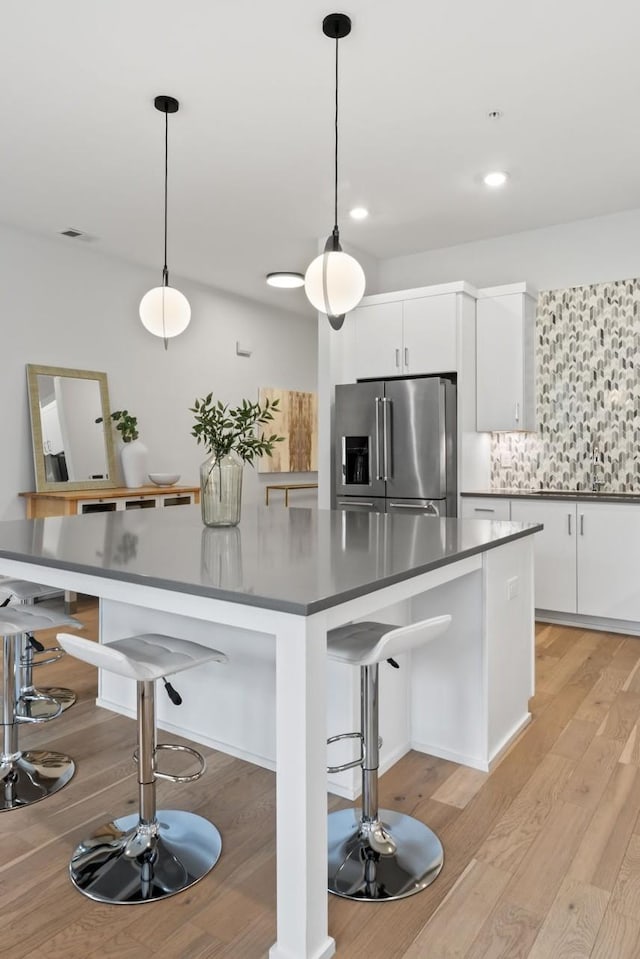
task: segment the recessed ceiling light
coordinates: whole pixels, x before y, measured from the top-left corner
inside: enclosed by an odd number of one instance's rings
[[[362,207],[355,207],[349,211],[350,217],[355,220],[363,220],[367,218],[369,214],[369,212],[366,208]]]
[[[304,275],[297,272],[285,271],[267,273],[266,280],[267,284],[273,287],[288,289],[302,287],[304,284]]]
[[[484,176],[483,181],[487,186],[494,187],[499,187],[504,185],[508,178],[508,173],[501,171],[495,171],[489,173]]]

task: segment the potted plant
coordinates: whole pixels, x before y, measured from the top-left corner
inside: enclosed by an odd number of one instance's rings
[[[137,426],[137,417],[130,414],[128,410],[118,410],[111,413],[110,417],[119,433],[123,444],[120,450],[120,459],[124,485],[129,488],[144,486],[147,481],[147,448],[139,439],[139,434]],[[101,416],[95,422],[102,422]]]
[[[263,455],[272,455],[275,443],[284,441],[284,437],[273,434],[268,436],[258,428],[272,421],[274,411],[278,411],[279,400],[271,401],[267,399],[264,405],[243,399],[240,405],[234,408],[213,399],[213,393],[194,401],[194,406],[189,410],[194,414],[195,422],[191,432],[198,443],[204,445],[209,455],[200,468],[201,501],[202,519],[206,526],[236,526],[240,520],[242,480],[244,463],[254,464],[255,459]]]

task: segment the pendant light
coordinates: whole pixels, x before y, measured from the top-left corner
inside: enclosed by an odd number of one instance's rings
[[[338,41],[351,33],[351,20],[346,14],[329,14],[323,21],[323,33],[331,39],[335,39],[335,121],[334,180],[334,228],[326,242],[324,252],[313,260],[305,273],[305,292],[310,302],[319,312],[326,313],[333,329],[338,330],[342,327],[346,313],[355,308],[361,300],[365,290],[365,276],[362,268],[355,258],[343,252],[340,243],[338,221]]]
[[[139,309],[140,318],[145,328],[152,334],[163,338],[165,350],[168,346],[168,339],[176,336],[183,332],[190,322],[191,310],[188,300],[181,292],[169,285],[169,275],[167,263],[167,194],[168,172],[168,114],[177,112],[179,108],[178,100],[170,96],[162,95],[155,98],[154,105],[157,110],[165,114],[165,167],[164,190],[164,263],[162,273],[162,285],[149,290],[142,298]]]

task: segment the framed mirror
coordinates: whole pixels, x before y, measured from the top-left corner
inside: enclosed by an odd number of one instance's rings
[[[36,492],[103,488],[115,487],[117,475],[106,373],[28,364],[27,375],[36,483]]]

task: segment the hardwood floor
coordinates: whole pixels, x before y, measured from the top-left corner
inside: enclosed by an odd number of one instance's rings
[[[440,834],[447,855],[443,872],[428,890],[403,902],[370,905],[329,898],[330,931],[337,939],[341,959],[636,959],[640,956],[640,639],[541,624],[537,631],[537,694],[532,702],[533,722],[489,776],[412,752],[381,779],[381,804],[411,813],[428,822]],[[135,772],[129,755],[136,734],[133,721],[95,707],[95,671],[67,657],[62,663],[40,670],[37,682],[74,686],[80,701],[57,722],[21,731],[22,744],[64,750],[77,759],[77,776],[58,794],[31,807],[0,814],[0,955],[17,959],[152,959],[259,959],[275,938],[274,774],[208,750],[208,772],[199,782],[185,786],[159,783],[160,804],[195,810],[217,822],[224,838],[223,856],[212,874],[187,892],[159,904],[125,908],[94,904],[75,891],[66,876],[69,856],[76,843],[96,824],[136,807]],[[98,625],[94,605],[86,603],[79,614],[94,636]]]

